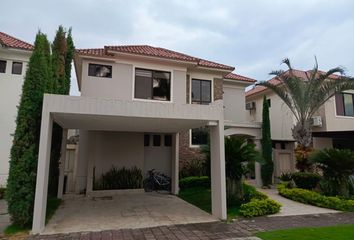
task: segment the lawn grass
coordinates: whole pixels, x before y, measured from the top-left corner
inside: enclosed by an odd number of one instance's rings
[[[195,187],[193,188],[189,188],[180,190],[179,197],[187,202],[188,202],[209,213],[211,213],[211,190],[207,188],[199,187]],[[227,209],[228,220],[230,220],[234,218],[239,215],[239,207],[241,206],[235,205],[231,206],[228,206]]]
[[[46,223],[50,220],[59,206],[62,200],[57,198],[51,197],[52,198],[48,198],[47,203],[46,219]],[[15,224],[10,224],[12,225],[7,226],[5,230],[4,231],[5,235],[10,236],[20,233],[25,233],[29,232],[31,228],[30,226],[24,227],[19,226]]]
[[[326,227],[312,228],[300,228],[285,230],[280,230],[265,232],[260,232],[255,235],[264,240],[295,240],[299,239],[304,240],[354,240],[354,225],[339,225],[337,226]]]

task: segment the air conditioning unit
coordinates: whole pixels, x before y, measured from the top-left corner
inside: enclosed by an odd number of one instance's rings
[[[322,120],[321,116],[315,116],[313,117],[312,118],[312,126],[317,127],[322,127]]]
[[[246,110],[252,110],[256,108],[256,106],[255,102],[249,102],[247,103],[246,104]]]

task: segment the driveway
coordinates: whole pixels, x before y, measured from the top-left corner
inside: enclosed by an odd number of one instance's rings
[[[44,234],[52,234],[76,232],[91,231],[100,231],[114,229],[126,229],[143,228],[183,224],[212,222],[217,220],[215,217],[184,201],[177,197],[172,195],[153,192],[154,193],[145,193],[141,191],[124,191],[115,195],[107,195],[99,197],[92,197],[90,198],[82,196],[66,197],[61,205],[55,214],[46,226]]]

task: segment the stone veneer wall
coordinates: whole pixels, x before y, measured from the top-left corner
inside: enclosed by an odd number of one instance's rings
[[[191,148],[189,144],[190,142],[190,137],[189,135],[190,131],[180,132],[180,140],[179,155],[180,169],[183,168],[188,161],[195,160],[204,160],[204,154],[202,153],[200,148],[196,147]],[[223,79],[214,78],[214,101],[218,100],[223,99]],[[186,77],[187,90],[186,97],[187,103],[189,103],[190,95],[189,97],[190,87],[190,77],[188,74]]]

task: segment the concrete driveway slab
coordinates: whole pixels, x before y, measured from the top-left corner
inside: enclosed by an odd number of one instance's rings
[[[114,229],[129,229],[184,224],[219,221],[215,217],[173,195],[156,193],[132,192],[124,192],[110,197],[94,198],[79,196],[73,198],[65,199],[55,214],[49,222],[45,229],[44,234],[52,234],[76,232],[91,231],[100,231]]]

